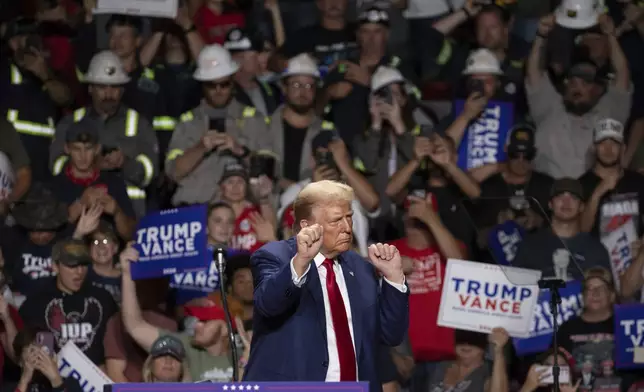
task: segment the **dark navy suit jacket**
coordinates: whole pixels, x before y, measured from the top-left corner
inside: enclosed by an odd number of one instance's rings
[[[299,288],[293,284],[290,261],[296,254],[296,244],[293,238],[289,240],[269,243],[254,253],[250,261],[255,283],[253,333],[250,357],[243,378],[248,381],[325,381],[329,363],[323,294],[317,270],[314,265],[309,270],[304,284]],[[400,345],[408,328],[408,293],[403,293],[384,281],[380,286],[372,265],[353,251],[347,251],[338,257],[346,283],[350,301],[359,381],[368,381],[372,392],[382,390],[377,367],[378,350],[381,343],[390,346]]]

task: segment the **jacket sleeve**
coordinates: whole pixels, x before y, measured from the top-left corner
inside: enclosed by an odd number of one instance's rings
[[[388,283],[382,282],[380,294],[380,318],[381,342],[386,345],[392,347],[401,344],[408,329],[409,321],[409,289],[404,293],[399,290]]]
[[[376,170],[379,160],[383,158],[380,155],[380,133],[370,130],[364,135],[359,135],[354,142],[354,167],[360,172],[368,174],[373,172]]]
[[[264,117],[259,111],[253,118],[251,131],[251,137],[249,143],[248,148],[254,151],[259,150],[266,150],[275,151],[274,138],[271,137],[269,127],[270,117]]]
[[[286,261],[280,260],[274,255],[262,248],[255,252],[251,258],[251,266],[253,275],[255,282],[255,290],[254,294],[255,302],[255,310],[262,316],[268,318],[280,316],[295,304],[299,299],[302,289],[294,284],[290,264],[290,260]]]
[[[132,157],[126,157],[123,167],[124,178],[129,182],[139,187],[144,188],[148,186],[154,178],[158,172],[159,166],[159,151],[157,137],[149,121],[143,117],[139,115],[136,145],[136,156]]]
[[[175,180],[174,169],[175,160],[185,152],[189,148],[195,145],[199,140],[201,132],[192,132],[196,124],[192,112],[187,112],[182,115],[181,118],[172,134],[171,140],[170,140],[166,156],[165,169],[166,173],[171,179]]]
[[[50,169],[54,175],[58,175],[62,170],[68,160],[68,156],[66,155],[64,150],[65,146],[66,133],[73,120],[71,116],[66,116],[57,125],[54,138],[50,146],[49,157],[50,155]]]

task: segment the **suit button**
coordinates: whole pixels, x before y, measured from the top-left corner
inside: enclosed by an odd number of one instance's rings
[[[286,297],[290,297],[292,293],[291,289],[289,288],[288,290],[287,288],[285,292],[286,296]]]
[[[322,364],[323,367],[328,368],[329,364],[329,363],[328,361],[324,361]]]

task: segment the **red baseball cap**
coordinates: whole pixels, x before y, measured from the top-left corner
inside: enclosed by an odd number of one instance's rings
[[[196,318],[200,321],[206,322],[207,321],[219,320],[226,321],[226,316],[225,311],[222,307],[214,305],[215,306],[207,306],[203,307],[199,306],[184,306],[184,310],[187,316],[191,316]],[[236,329],[235,321],[234,318],[231,318],[233,329]]]

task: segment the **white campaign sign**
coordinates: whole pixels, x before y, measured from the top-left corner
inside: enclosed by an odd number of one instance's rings
[[[97,7],[94,11],[95,14],[120,14],[155,17],[161,17],[173,19],[177,16],[178,0],[98,0]]]
[[[489,333],[493,328],[502,327],[506,329],[510,336],[520,338],[529,337],[539,290],[537,283],[541,276],[541,272],[513,267],[505,267],[477,262],[454,259],[449,259],[447,264],[437,325],[453,328],[485,333]],[[508,278],[509,274],[515,283],[522,282],[532,282],[528,285],[513,284]]]
[[[6,155],[2,152],[0,152],[0,201],[1,201],[8,197],[11,193],[13,189],[14,181],[14,172],[10,161]]]
[[[58,360],[59,372],[63,378],[70,377],[76,379],[84,392],[102,392],[104,385],[113,383],[97,366],[93,364],[73,342],[68,341],[61,349],[58,355]]]

